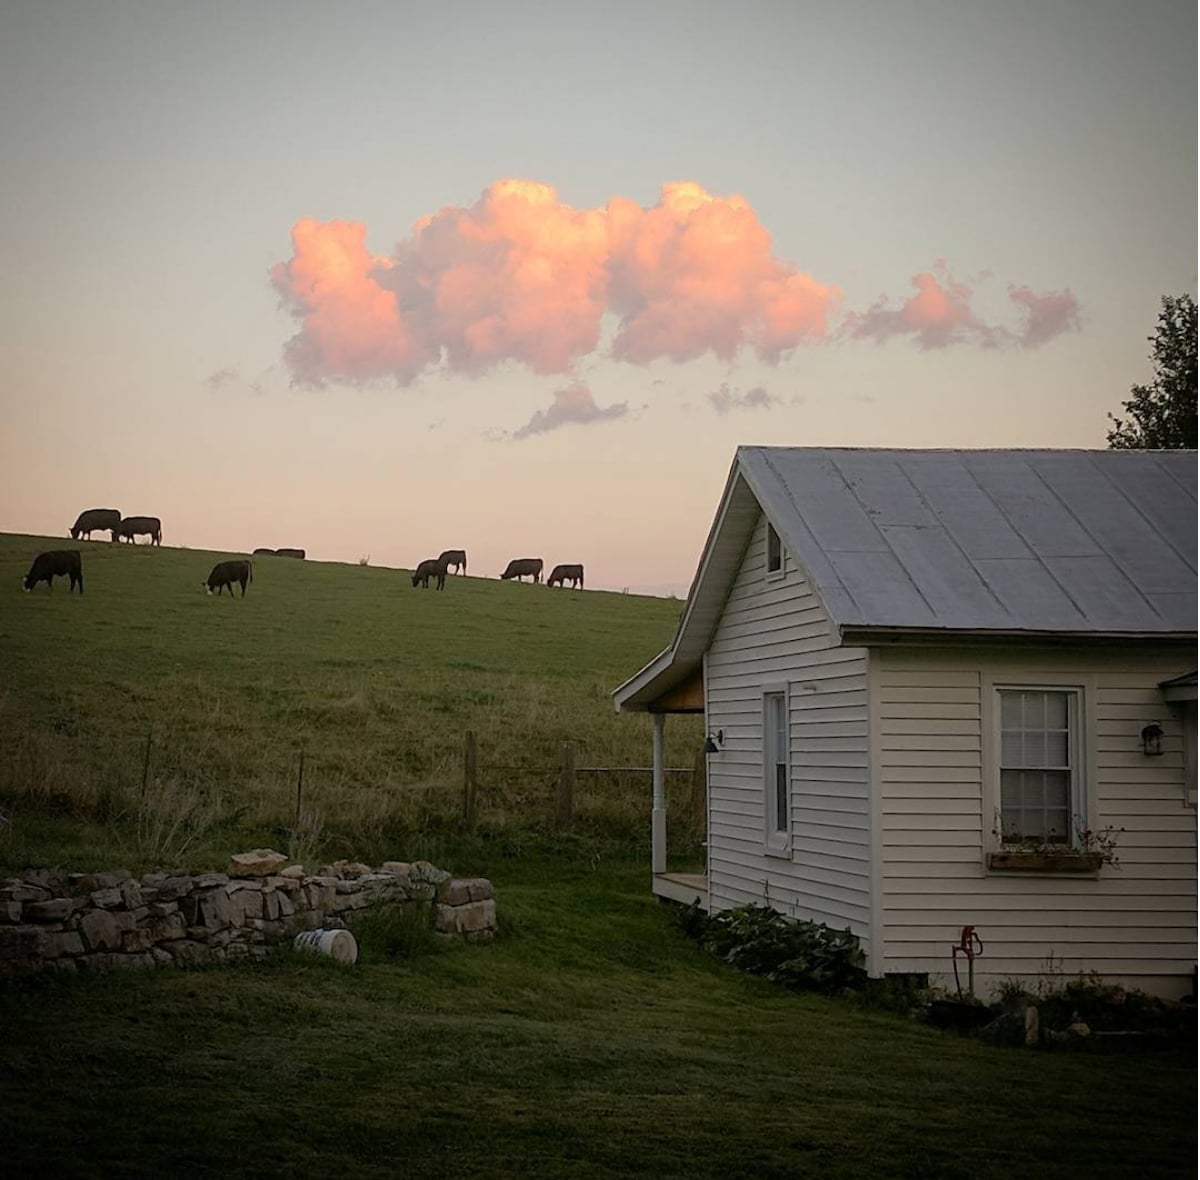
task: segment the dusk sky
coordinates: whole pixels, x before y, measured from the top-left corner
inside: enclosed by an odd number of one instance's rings
[[[686,594],[737,445],[937,447],[1104,447],[1108,414],[1152,374],[1147,352],[1163,295],[1197,292],[1197,6],[1190,0],[920,0],[642,3],[154,2],[7,0],[0,8],[0,408],[0,531],[62,535],[88,506],[162,517],[164,544],[225,551],[300,545],[314,558],[408,568],[446,548],[467,548],[470,573],[494,578],[512,556],[585,563],[589,587]]]

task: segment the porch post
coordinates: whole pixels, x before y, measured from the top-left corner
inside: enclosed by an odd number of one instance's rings
[[[664,737],[665,713],[653,713],[653,748],[652,771],[653,794],[652,811],[652,873],[657,874],[665,873],[667,861],[665,781]]]

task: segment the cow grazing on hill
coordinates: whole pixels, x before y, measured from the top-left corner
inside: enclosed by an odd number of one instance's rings
[[[161,546],[161,522],[158,517],[124,517],[120,522],[114,534],[117,540],[127,540],[131,543],[136,544],[135,537],[139,535],[149,535],[151,539],[150,544]]]
[[[519,580],[526,575],[530,576],[533,582],[540,583],[543,569],[543,560],[539,558],[523,558],[510,561],[505,570],[500,576],[501,580],[508,580],[514,578]]]
[[[547,586],[551,586],[569,584],[583,590],[584,574],[584,568],[582,564],[560,564],[555,566],[547,580]]]
[[[70,530],[70,535],[73,540],[84,538],[90,539],[91,531],[110,530],[110,540],[116,540],[117,532],[122,519],[121,514],[117,509],[89,509],[81,513]]]
[[[426,559],[419,564],[412,576],[412,586],[415,587],[419,585],[423,588],[428,588],[430,578],[436,576],[438,590],[444,589],[447,571],[446,563],[439,559]]]
[[[275,550],[275,555],[304,560],[306,556],[306,550],[299,548],[291,548],[285,547]]]
[[[203,585],[210,596],[215,590],[218,595],[227,587],[233,597],[232,586],[237,581],[241,586],[242,597],[245,596],[247,582],[253,582],[253,565],[248,559],[234,559],[220,562],[215,565]]]
[[[70,580],[70,590],[74,591],[77,585],[81,596],[83,592],[83,582],[80,552],[76,550],[59,550],[40,553],[35,558],[28,573],[23,580],[23,589],[30,592],[39,581],[45,581],[51,593],[53,588],[52,579],[56,576],[68,576]]]
[[[450,566],[454,566],[456,573],[465,574],[467,569],[467,558],[466,551],[461,549],[444,550],[437,560],[444,564],[448,571]]]

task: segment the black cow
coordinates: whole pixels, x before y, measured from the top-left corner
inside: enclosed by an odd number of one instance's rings
[[[209,596],[216,590],[219,597],[224,588],[228,587],[232,598],[232,585],[236,582],[241,584],[242,597],[245,596],[247,582],[253,582],[253,572],[252,563],[246,559],[235,559],[219,562],[213,568],[204,585]]]
[[[574,585],[583,590],[584,574],[584,568],[582,564],[561,564],[555,566],[547,580],[547,586],[563,585],[564,583]]]
[[[30,570],[23,580],[23,587],[26,592],[31,591],[39,581],[45,581],[52,593],[53,585],[52,578],[61,575],[69,577],[71,592],[78,586],[81,596],[83,592],[83,582],[80,552],[76,550],[59,550],[40,553],[35,557]]]
[[[109,509],[91,509],[81,513],[70,530],[71,539],[76,540],[85,537],[90,540],[90,533],[95,530],[110,530],[110,540],[115,540],[122,518],[119,510]]]
[[[436,576],[438,590],[444,589],[447,571],[446,563],[439,559],[426,559],[420,563],[412,575],[412,586],[415,587],[419,585],[423,588],[428,588],[430,578]]]
[[[126,517],[121,520],[114,534],[117,540],[128,539],[130,543],[136,543],[135,539],[136,535],[149,535],[151,539],[151,544],[161,546],[161,521],[154,517]]]
[[[525,575],[529,575],[534,583],[540,583],[543,569],[543,560],[539,558],[523,558],[510,561],[506,569],[500,576],[501,580],[508,580],[514,578],[520,579]]]
[[[275,551],[276,555],[288,557],[303,560],[306,556],[306,550],[298,548],[280,548]]]
[[[465,574],[467,569],[467,558],[466,551],[461,549],[443,551],[437,560],[447,567],[454,566],[456,573]]]

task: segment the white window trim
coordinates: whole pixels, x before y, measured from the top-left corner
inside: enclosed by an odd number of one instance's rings
[[[786,548],[783,543],[781,534],[764,515],[764,557],[765,581],[777,581],[786,577],[788,560]],[[779,544],[780,562],[779,568],[775,570],[769,569],[770,553],[770,532],[774,532]]]
[[[792,781],[790,700],[787,682],[763,684],[761,692],[762,736],[762,782],[764,851],[767,856],[790,859],[792,850],[792,828],[794,815]],[[774,827],[775,805],[775,762],[771,756],[773,752],[773,736],[770,729],[768,699],[782,696],[785,727],[785,744],[787,799],[787,831],[779,831]]]
[[[981,751],[983,762],[983,853],[1003,851],[1004,847],[1000,834],[1001,796],[1001,712],[1000,693],[1004,691],[1065,692],[1073,695],[1076,730],[1072,735],[1073,778],[1071,801],[1072,828],[1078,823],[1093,830],[1098,826],[1091,784],[1095,782],[1095,735],[1097,731],[1094,709],[1096,696],[1093,678],[1076,676],[1069,679],[1038,675],[1022,677],[985,675],[983,679]],[[1073,829],[1068,849],[1077,847],[1077,834]]]

